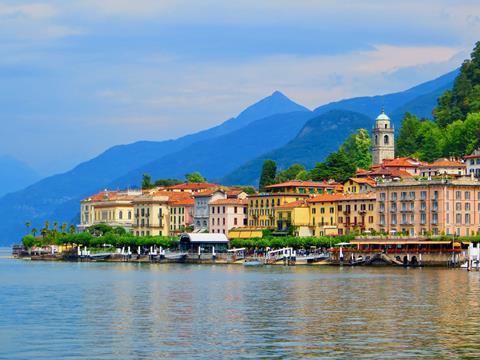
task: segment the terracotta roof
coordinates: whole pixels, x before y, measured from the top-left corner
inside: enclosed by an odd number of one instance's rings
[[[307,205],[305,201],[306,200],[300,200],[288,203],[287,203],[277,207],[277,209],[287,209],[301,207],[306,207]]]
[[[96,194],[95,194],[83,199],[82,201],[97,202],[106,201],[104,202],[111,201],[124,201],[133,200],[139,195],[137,194],[133,194],[121,191],[103,191]]]
[[[220,185],[209,183],[181,183],[183,184],[179,184],[167,187],[166,189],[171,190],[199,190],[213,188],[217,187]]]
[[[466,167],[465,163],[462,162],[457,160],[450,160],[446,158],[441,158],[443,159],[438,159],[433,162],[434,163],[429,164],[425,164],[422,168],[431,168],[438,167],[442,168],[449,167],[456,167],[454,168],[461,167]]]
[[[480,158],[480,154],[470,154],[472,155],[468,155],[464,156],[464,159],[473,159]]]
[[[348,179],[350,180],[357,183],[362,184],[366,184],[370,186],[375,187],[376,186],[376,182],[373,178],[367,177],[363,178],[352,178]]]
[[[236,199],[229,198],[225,199],[218,199],[209,203],[211,205],[246,205],[248,204],[248,200]]]
[[[191,197],[189,197],[189,198],[169,200],[169,204],[172,206],[193,206],[194,204],[194,199]]]
[[[192,195],[195,197],[199,197],[210,196],[214,194],[215,192],[220,191],[225,193],[225,190],[224,190],[220,188],[212,188],[214,189],[210,189],[198,192]]]
[[[420,166],[426,163],[424,163],[416,159],[408,157],[397,157],[399,158],[391,159],[384,159],[382,165],[384,167],[410,167],[415,168]]]
[[[308,203],[331,202],[343,201],[350,200],[365,200],[376,199],[376,196],[374,192],[367,193],[344,194],[326,194],[318,195],[312,198],[307,200]]]
[[[326,188],[324,187],[334,188],[334,187],[339,184],[335,182],[330,182],[324,181],[320,182],[308,181],[294,180],[290,180],[292,181],[289,181],[277,184],[266,186],[267,189],[270,189],[286,187],[311,187]]]

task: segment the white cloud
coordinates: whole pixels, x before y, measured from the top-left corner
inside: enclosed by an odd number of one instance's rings
[[[57,9],[53,5],[45,3],[31,3],[29,4],[16,5],[8,4],[0,4],[0,17],[16,18],[20,17],[37,20],[40,19],[46,19],[51,18],[58,14]]]

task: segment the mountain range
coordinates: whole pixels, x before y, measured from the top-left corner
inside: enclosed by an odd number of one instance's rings
[[[39,180],[40,177],[37,172],[23,162],[7,155],[0,155],[0,167],[2,176],[0,178],[0,197],[8,193],[22,189],[31,184]]]
[[[153,178],[183,178],[186,173],[198,170],[211,181],[223,181],[227,184],[255,184],[263,159],[272,158],[278,161],[280,169],[286,167],[292,163],[299,162],[309,167],[337,148],[350,133],[361,127],[370,128],[375,117],[383,106],[392,117],[397,126],[406,111],[429,117],[439,94],[451,87],[458,72],[457,70],[402,92],[378,96],[347,99],[321,106],[312,111],[292,101],[278,91],[245,109],[237,117],[229,119],[218,126],[173,140],[159,141],[142,141],[131,144],[112,147],[95,158],[80,164],[70,171],[44,179],[22,190],[0,197],[0,243],[9,244],[17,241],[25,231],[25,221],[32,221],[38,228],[45,220],[63,222],[77,222],[79,199],[105,188],[113,189],[139,186],[143,173],[150,173]]]

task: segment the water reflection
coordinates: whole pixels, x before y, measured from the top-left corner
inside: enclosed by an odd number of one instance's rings
[[[39,263],[8,260],[1,258],[0,263],[0,358],[92,358],[101,359],[124,358],[237,358],[280,357],[429,358],[478,357],[480,340],[478,329],[479,319],[480,273],[441,269],[342,268],[328,267],[270,267],[255,269],[236,266],[154,265],[145,264]]]

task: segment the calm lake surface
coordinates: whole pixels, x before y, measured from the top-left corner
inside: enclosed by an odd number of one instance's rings
[[[241,266],[232,266],[87,263],[62,263],[34,262],[8,259],[9,248],[0,252],[0,358],[17,359],[87,358],[92,359],[203,358],[385,358],[480,358],[480,273],[459,270],[437,269],[303,267],[283,267],[245,268]]]

